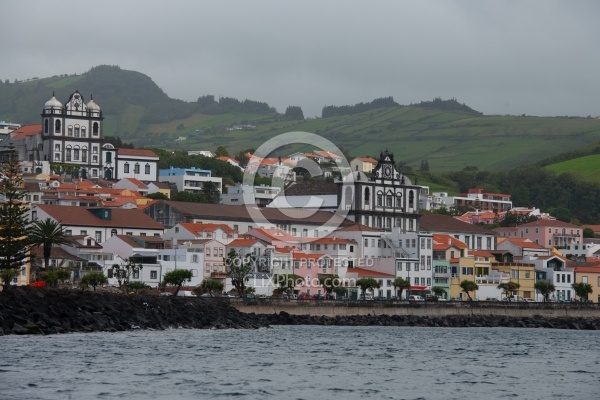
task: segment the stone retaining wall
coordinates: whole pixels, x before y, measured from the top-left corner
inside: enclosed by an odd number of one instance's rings
[[[293,315],[301,315],[335,317],[337,316],[372,315],[437,317],[452,316],[488,316],[511,317],[532,317],[541,316],[549,318],[600,318],[600,305],[585,303],[515,303],[493,302],[419,302],[397,301],[349,301],[254,299],[232,299],[232,305],[242,312],[260,314],[273,314],[283,312]]]

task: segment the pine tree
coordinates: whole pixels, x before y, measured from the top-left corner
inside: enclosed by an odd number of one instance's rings
[[[5,285],[9,283],[9,271],[20,272],[29,259],[28,210],[27,204],[23,200],[27,192],[23,191],[24,183],[21,175],[20,166],[15,149],[12,144],[1,154],[0,175],[0,271],[5,280]]]

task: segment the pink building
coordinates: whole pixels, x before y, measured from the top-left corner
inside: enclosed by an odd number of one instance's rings
[[[498,228],[494,230],[503,237],[529,239],[533,242],[547,248],[554,248],[552,247],[564,248],[568,247],[570,243],[583,242],[583,229],[579,226],[557,220],[540,219],[536,221],[514,227],[504,228]]]

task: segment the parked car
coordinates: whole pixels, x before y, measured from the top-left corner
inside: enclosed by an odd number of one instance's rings
[[[316,300],[324,300],[325,298],[325,296],[321,294],[316,294],[312,297]]]
[[[410,295],[408,299],[410,301],[425,301],[425,300],[422,296],[418,295]]]
[[[298,297],[299,300],[312,300],[313,298],[312,296],[306,293],[301,293]]]
[[[178,297],[197,297],[195,293],[191,291],[187,290],[180,290],[177,294]]]

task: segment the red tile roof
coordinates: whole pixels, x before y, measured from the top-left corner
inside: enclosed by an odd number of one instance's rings
[[[35,206],[50,215],[50,216],[64,225],[79,226],[93,226],[135,228],[142,229],[155,229],[160,230],[165,229],[163,225],[149,217],[141,211],[136,209],[132,209],[110,208],[112,215],[111,220],[104,220],[98,217],[89,210],[94,208],[40,204]]]
[[[377,271],[369,270],[362,268],[348,268],[347,273],[356,273],[360,277],[382,278],[395,278],[395,275],[384,273]]]
[[[153,151],[144,149],[137,149],[119,148],[117,151],[118,155],[122,156],[125,155],[134,156],[155,157],[159,157]]]
[[[10,132],[10,139],[14,140],[18,140],[26,138],[26,137],[42,133],[42,124],[33,124],[31,125],[25,125],[20,127],[20,128]]]
[[[213,232],[217,230],[217,229],[221,229],[226,232],[232,234],[236,231],[229,226],[225,224],[205,223],[180,223],[180,226],[195,234],[197,234],[205,231],[209,232]]]

